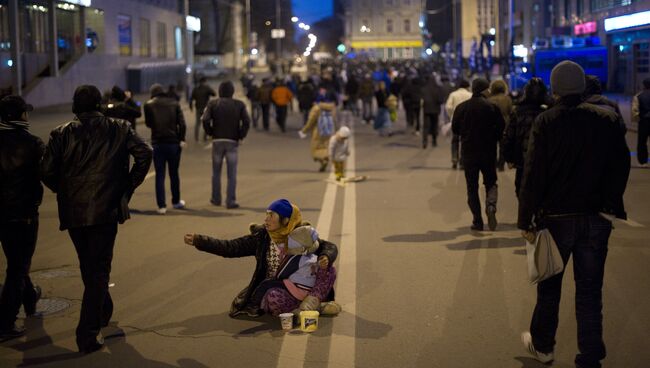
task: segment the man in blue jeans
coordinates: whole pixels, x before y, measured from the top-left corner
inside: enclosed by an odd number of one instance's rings
[[[630,169],[630,154],[615,113],[584,102],[582,96],[585,88],[584,71],[579,65],[565,60],[554,68],[551,75],[551,87],[557,101],[553,107],[539,115],[532,127],[519,201],[518,226],[527,240],[533,242],[537,230],[547,228],[556,242],[565,264],[572,255],[576,288],[575,304],[578,333],[578,353],[575,359],[576,368],[599,368],[606,354],[602,333],[602,290],[608,241],[612,228],[611,220],[615,217],[626,219],[623,197]],[[529,330],[522,334],[522,339],[527,350],[539,361],[546,363],[553,361],[563,272],[539,283],[537,287],[537,301]]]
[[[213,160],[212,190],[211,203],[219,207],[222,203],[221,186],[221,171],[224,157],[226,161],[228,181],[227,185],[226,204],[227,209],[234,209],[240,207],[236,200],[236,180],[239,142],[246,138],[250,125],[250,118],[245,105],[241,100],[233,99],[234,91],[234,85],[229,81],[223,81],[219,87],[219,98],[209,102],[201,118],[206,133],[213,137],[213,148],[212,152]]]
[[[180,197],[180,189],[179,168],[182,148],[185,144],[186,125],[180,105],[174,98],[168,97],[162,85],[154,84],[150,89],[151,99],[144,105],[145,123],[152,131],[151,137],[153,148],[153,158],[156,175],[155,179],[156,199],[158,208],[157,212],[163,216],[166,212],[165,185],[166,167],[169,167],[170,184],[172,195],[172,204],[175,209],[181,209],[185,207],[185,202]]]

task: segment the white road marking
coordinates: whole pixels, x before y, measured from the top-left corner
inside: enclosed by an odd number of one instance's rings
[[[155,172],[153,171],[150,172],[146,175],[144,180],[146,181],[147,180],[155,176]]]
[[[357,274],[357,252],[356,248],[357,242],[357,222],[356,209],[357,205],[356,190],[358,184],[352,183],[346,183],[345,190],[342,230],[337,269],[336,295],[337,301],[342,307],[345,314],[337,318],[332,319],[333,325],[328,362],[328,367],[354,367],[356,358],[356,322],[357,310],[356,306]],[[352,134],[349,139],[350,153],[347,163],[346,177],[356,177],[356,168],[354,144],[354,138]]]
[[[302,368],[306,357],[309,334],[286,334],[283,338],[277,364],[277,368]],[[328,239],[331,237],[331,228],[336,200],[337,190],[338,187],[334,178],[334,174],[330,173],[329,179],[326,182],[327,184],[316,228],[321,239]]]

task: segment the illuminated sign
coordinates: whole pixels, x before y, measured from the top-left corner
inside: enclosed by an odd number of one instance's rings
[[[77,5],[86,7],[90,7],[91,5],[91,0],[61,0],[64,2]]]
[[[389,40],[385,41],[353,41],[351,44],[352,47],[358,49],[381,48],[397,48],[418,47],[422,47],[424,43],[420,40],[406,40],[402,41],[394,40]]]
[[[577,35],[581,35],[592,34],[597,32],[597,22],[593,21],[591,22],[590,22],[574,25],[574,34]]]
[[[650,24],[650,11],[641,12],[617,17],[609,18],[605,19],[604,24],[606,32],[629,28],[642,26],[645,25]]]
[[[196,32],[200,32],[201,30],[201,22],[200,18],[195,17],[187,15],[186,20],[186,27],[188,31]]]

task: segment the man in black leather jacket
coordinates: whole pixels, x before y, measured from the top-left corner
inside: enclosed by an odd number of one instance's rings
[[[150,89],[151,99],[144,105],[145,123],[151,130],[151,137],[154,153],[154,166],[156,174],[155,180],[156,198],[159,214],[166,214],[165,184],[165,167],[169,167],[170,184],[172,195],[172,204],[175,209],[185,208],[185,202],[181,200],[179,170],[182,148],[185,142],[186,126],[181,108],[177,100],[168,96],[161,85],[155,83]]]
[[[453,114],[452,123],[453,134],[460,136],[462,163],[464,167],[467,187],[468,203],[473,216],[472,230],[482,231],[484,226],[479,195],[479,173],[483,174],[483,182],[486,193],[486,213],[490,230],[494,231],[497,225],[496,217],[498,194],[496,166],[497,150],[497,145],[502,136],[505,125],[502,113],[497,106],[488,101],[486,97],[489,87],[489,82],[483,78],[478,78],[472,82],[472,98],[458,105]]]
[[[105,117],[100,111],[101,94],[96,87],[86,85],[76,88],[73,101],[73,111],[76,116],[75,120],[62,125],[52,131],[41,165],[42,179],[45,185],[57,194],[60,224],[60,229],[68,231],[78,254],[84,287],[84,291],[79,323],[76,330],[76,342],[81,352],[88,353],[101,349],[103,343],[96,339],[101,327],[107,326],[111,318],[113,306],[108,288],[113,250],[118,224],[129,218],[128,202],[135,189],[144,181],[152,160],[151,148],[136,134],[127,121]],[[134,164],[129,172],[129,155],[133,156]]]
[[[535,119],[530,134],[519,198],[518,227],[529,242],[534,242],[537,229],[548,229],[566,265],[572,257],[575,286],[575,303],[579,352],[574,360],[577,368],[601,368],[600,361],[607,356],[603,337],[602,290],[613,217],[626,218],[623,196],[630,171],[630,154],[615,112],[584,102],[585,79],[583,67],[570,61],[563,61],[554,67],[551,73],[551,88],[558,102]],[[539,283],[537,287],[537,302],[531,319],[530,330],[523,333],[522,338],[527,350],[543,363],[549,363],[553,359],[563,276],[562,272]]]
[[[25,311],[28,316],[36,313],[36,303],[40,297],[41,290],[32,284],[29,274],[31,261],[36,245],[39,221],[38,209],[41,203],[43,193],[39,172],[39,165],[44,149],[43,141],[28,131],[27,113],[34,108],[18,96],[7,96],[0,101],[1,118],[0,127],[0,242],[7,260],[7,271],[0,301],[0,340],[22,336],[25,332],[24,328],[15,326],[16,317],[22,303],[25,307]]]

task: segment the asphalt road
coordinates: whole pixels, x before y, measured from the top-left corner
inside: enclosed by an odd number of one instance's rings
[[[450,170],[449,139],[441,139],[439,148],[418,149],[419,137],[404,133],[380,139],[368,125],[355,124],[350,174],[369,175],[368,181],[342,186],[333,183],[310,158],[308,140],[298,140],[299,114],[291,114],[288,133],[282,135],[274,124],[270,133],[253,130],[240,148],[238,186],[239,210],[228,210],[210,205],[211,155],[205,144],[189,141],[181,161],[181,191],[187,210],[171,210],[164,216],[155,214],[154,182],[152,176],[134,193],[132,219],[119,228],[111,280],[115,311],[112,326],[104,330],[105,336],[124,331],[126,336],[109,338],[103,351],[82,357],[77,354],[74,335],[83,290],[76,255],[67,233],[59,232],[55,196],[48,192],[42,205],[39,241],[32,265],[33,280],[44,288],[44,298],[70,303],[70,307],[60,312],[23,321],[29,330],[26,337],[0,344],[0,366],[85,367],[435,367],[533,368],[542,366],[528,357],[519,340],[520,331],[527,330],[535,299],[535,289],[526,280],[526,261],[523,243],[515,226],[514,170],[499,174],[499,225],[496,232],[469,233],[471,218],[466,202],[463,171]],[[263,221],[265,208],[276,198],[288,198],[302,209],[304,217],[316,224],[323,236],[339,245],[337,297],[344,310],[337,318],[322,318],[319,331],[308,335],[282,332],[278,319],[264,317],[257,320],[233,320],[227,315],[232,298],[248,283],[254,268],[254,259],[225,259],[203,253],[183,244],[183,234],[194,232],[228,239],[246,234],[249,223]],[[609,353],[603,367],[643,368],[650,363],[646,331],[650,330],[650,277],[648,240],[650,236],[650,170],[633,168],[626,194],[626,203],[631,222],[617,222],[610,243],[604,290],[605,339]],[[554,367],[572,367],[576,346],[572,270],[569,265],[565,279]],[[53,109],[33,114],[33,131],[45,139],[50,129],[72,116],[64,109]],[[191,133],[193,115],[186,111]],[[148,131],[140,125],[138,131],[148,138]],[[404,129],[402,112],[398,129]]]

